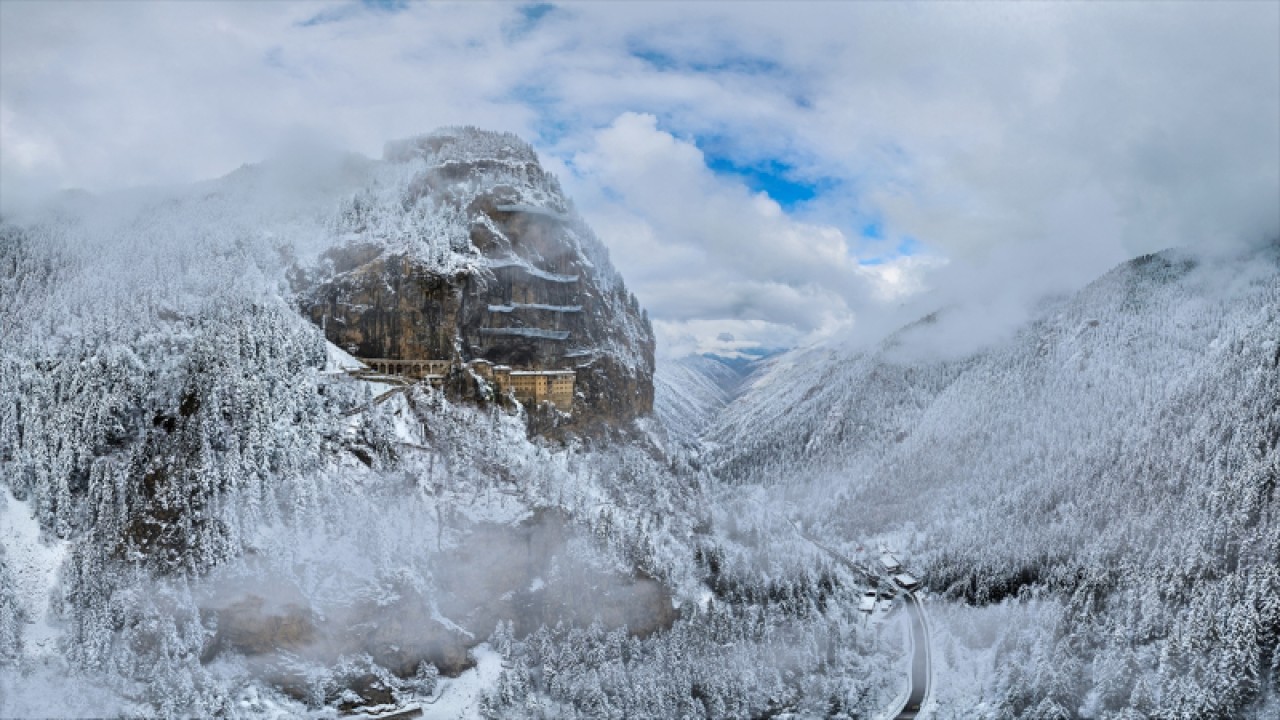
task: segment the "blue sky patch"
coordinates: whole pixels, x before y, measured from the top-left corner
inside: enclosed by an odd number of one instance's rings
[[[548,112],[556,103],[556,99],[551,93],[547,85],[535,83],[523,83],[514,86],[505,96],[506,98],[526,105],[542,113]]]
[[[366,8],[377,11],[393,13],[402,11],[408,9],[408,4],[407,0],[360,0],[360,4]]]
[[[909,236],[903,236],[899,241],[896,250],[899,256],[907,256],[914,255],[922,251],[923,248],[920,242],[914,238]]]
[[[320,25],[342,21],[352,16],[357,6],[351,5],[338,6],[327,9],[309,18],[298,22],[297,25],[301,27],[312,27]]]
[[[407,0],[359,0],[359,2],[335,5],[297,23],[300,27],[308,27],[344,21],[353,17],[363,10],[392,14],[407,10],[409,6]]]
[[[924,245],[915,238],[908,236],[902,236],[898,240],[893,252],[866,258],[858,258],[858,264],[868,266],[874,266],[881,265],[896,259],[916,255],[926,250]],[[865,234],[864,237],[880,240],[880,236],[873,237]]]
[[[556,11],[557,7],[550,3],[531,3],[521,5],[516,8],[517,18],[504,24],[503,33],[508,42],[520,39],[531,32],[549,15]]]
[[[741,165],[727,157],[703,152],[708,168],[720,175],[731,175],[741,180],[753,191],[765,193],[787,211],[813,199],[834,184],[833,180],[826,179],[815,181],[799,179],[793,167],[784,162],[774,159],[748,165]]]
[[[536,135],[535,145],[552,146],[556,145],[568,135],[572,126],[559,110],[561,99],[546,85],[527,83],[518,85],[503,96],[504,100],[516,103],[534,110],[535,114],[532,128]]]
[[[537,145],[552,146],[556,145],[566,138],[570,132],[569,124],[560,120],[553,119],[545,115],[541,115],[533,124],[533,129],[538,139]]]
[[[749,75],[778,74],[783,67],[777,62],[769,58],[743,53],[728,52],[712,60],[682,57],[647,44],[633,38],[629,42],[628,52],[632,56],[661,71],[686,71],[706,73],[729,73]]]
[[[549,13],[555,10],[555,5],[548,3],[533,3],[520,6],[516,10],[531,26],[537,23]]]

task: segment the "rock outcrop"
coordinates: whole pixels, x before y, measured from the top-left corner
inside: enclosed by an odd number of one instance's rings
[[[574,211],[554,178],[542,169],[532,148],[514,136],[465,128],[448,130],[388,144],[377,181],[347,202],[333,224],[335,243],[318,264],[295,275],[303,312],[324,330],[329,341],[362,358],[445,359],[461,364],[478,358],[520,369],[576,370],[576,396],[570,415],[550,425],[586,433],[651,412],[654,338],[647,319],[611,264],[606,249]]]

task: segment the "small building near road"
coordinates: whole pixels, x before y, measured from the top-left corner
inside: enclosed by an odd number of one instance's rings
[[[901,572],[903,568],[901,564],[895,556],[886,552],[879,558],[879,562],[884,571],[891,574]]]
[[[893,579],[896,584],[908,591],[915,590],[919,585],[919,580],[907,572],[903,572],[898,574],[894,575]]]

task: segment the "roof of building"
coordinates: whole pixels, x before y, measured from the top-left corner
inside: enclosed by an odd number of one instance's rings
[[[572,370],[533,370],[531,371],[513,371],[509,374],[513,376],[573,376],[577,373]]]

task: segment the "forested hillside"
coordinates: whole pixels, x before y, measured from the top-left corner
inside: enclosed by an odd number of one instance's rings
[[[896,669],[875,659],[897,647],[896,635],[861,631],[853,599],[862,590],[807,553],[778,568],[753,563],[754,549],[720,532],[707,493],[709,478],[661,442],[664,432],[651,417],[636,418],[615,437],[532,439],[521,407],[452,399],[437,390],[349,376],[356,362],[299,313],[291,273],[346,240],[350,210],[414,173],[360,157],[320,158],[302,174],[266,162],[196,186],[102,197],[67,193],[33,216],[6,220],[0,228],[0,593],[0,715],[262,716],[352,713],[371,708],[433,707],[447,715],[509,717],[558,707],[563,714],[732,717],[800,709],[867,714],[893,695]],[[397,242],[424,252],[442,248],[424,227],[386,222]],[[442,271],[480,256],[450,245]],[[602,255],[565,260],[606,269]],[[601,348],[623,358],[628,348]]]
[[[966,356],[938,359],[936,338],[953,332],[945,310],[897,333],[871,352],[851,355],[828,349],[799,351],[777,359],[709,432],[724,493],[756,493],[768,507],[790,507],[809,531],[852,547],[885,543],[904,552],[934,594],[949,668],[939,682],[939,701],[948,713],[1028,717],[1234,717],[1260,712],[1258,702],[1274,702],[1280,664],[1280,525],[1275,504],[1280,467],[1280,247],[1275,243],[1229,256],[1198,256],[1175,250],[1126,262],[1075,295],[1042,308],[1038,318],[1007,341]],[[987,626],[996,605],[1005,619]]]
[[[670,433],[681,439],[698,438],[719,416],[721,412],[737,395],[749,372],[747,368],[737,369],[714,357],[706,356],[690,356],[671,360],[661,364],[655,374],[655,416]]]
[[[369,211],[362,231],[443,273],[485,272],[488,262],[453,225],[463,215],[450,203],[395,204],[427,162],[333,157],[301,175],[265,163],[195,187],[106,197],[66,194],[39,213],[0,226],[0,715],[293,715],[424,709],[470,717],[870,717],[891,706],[903,687],[906,648],[895,611],[858,612],[867,579],[819,549],[811,537],[861,563],[890,548],[921,576],[933,634],[933,711],[955,718],[1271,717],[1278,708],[1280,599],[1280,244],[1214,254],[1171,251],[1127,261],[1083,289],[1035,308],[1032,321],[979,351],[957,352],[958,314],[943,308],[864,351],[834,342],[739,367],[705,356],[659,368],[653,416],[608,415],[620,432],[531,436],[525,408],[346,371],[360,366],[299,311],[298,271],[352,240],[354,214]],[[624,314],[617,329],[593,328],[600,352],[645,378],[646,323],[585,226],[574,228],[578,250],[556,267],[604,273],[582,293],[614,292],[597,310]],[[512,149],[511,138],[475,133],[475,147],[441,144],[443,161]],[[498,219],[541,228],[539,198],[517,191]],[[464,173],[453,191],[472,192]]]

